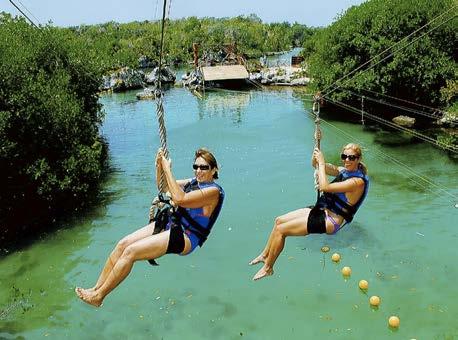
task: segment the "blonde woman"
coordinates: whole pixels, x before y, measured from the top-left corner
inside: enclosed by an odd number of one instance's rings
[[[252,280],[257,280],[273,274],[273,267],[276,260],[283,249],[286,236],[304,236],[314,233],[320,233],[335,234],[346,224],[351,222],[356,212],[363,202],[367,194],[369,185],[366,166],[361,162],[362,156],[361,147],[357,144],[351,143],[344,146],[341,154],[342,166],[338,166],[325,162],[323,153],[318,149],[313,150],[312,165],[318,171],[318,186],[321,193],[315,205],[290,212],[276,218],[274,226],[264,250],[248,264],[253,265],[263,262],[263,266],[255,275]],[[327,175],[336,176],[332,182],[328,181]]]

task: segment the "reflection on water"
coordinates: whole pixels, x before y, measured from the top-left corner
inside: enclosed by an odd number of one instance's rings
[[[198,99],[198,112],[200,120],[205,118],[205,116],[210,117],[215,116],[228,117],[235,123],[241,123],[243,114],[250,102],[251,96],[251,92],[224,90],[215,90],[211,91],[206,91],[202,99]]]
[[[134,101],[135,92],[102,97],[107,116],[102,130],[109,143],[112,166],[116,169],[105,188],[112,198],[101,202],[92,214],[70,222],[68,227],[49,235],[29,247],[0,260],[0,338],[49,338],[218,339],[309,339],[415,338],[428,339],[454,337],[458,332],[456,321],[458,286],[450,283],[458,280],[455,246],[458,234],[451,221],[456,221],[458,210],[450,206],[450,197],[435,189],[432,193],[425,180],[421,183],[401,165],[392,161],[393,157],[457,195],[458,181],[456,165],[445,154],[422,143],[393,147],[374,142],[375,135],[358,125],[332,121],[322,124],[323,135],[322,146],[327,161],[338,162],[340,147],[353,139],[364,144],[364,156],[372,181],[369,196],[353,222],[335,236],[315,235],[288,239],[271,278],[254,283],[250,279],[258,269],[246,265],[264,246],[275,217],[284,213],[313,203],[316,198],[310,161],[313,144],[314,121],[307,112],[310,102],[296,91],[283,89],[244,92],[212,91],[199,100],[185,89],[171,88],[165,96],[166,123],[174,172],[179,179],[191,177],[192,151],[203,145],[214,151],[221,167],[219,180],[227,194],[224,208],[205,246],[189,256],[165,256],[156,268],[142,262],[136,264],[127,280],[108,296],[101,309],[94,309],[80,302],[73,293],[74,285],[88,286],[94,283],[108,254],[119,239],[144,224],[154,190],[154,154],[159,144],[154,102]],[[378,310],[368,308],[368,296],[357,289],[357,282],[363,278],[369,281],[369,294],[382,296],[382,304]],[[392,314],[400,315],[401,327],[395,334],[387,328],[387,317]],[[344,279],[340,273],[341,266],[352,266],[352,277]],[[341,253],[342,259],[337,265],[329,259],[333,252]],[[325,255],[319,250],[327,244],[332,250]]]

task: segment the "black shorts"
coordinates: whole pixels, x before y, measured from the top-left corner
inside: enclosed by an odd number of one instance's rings
[[[185,245],[184,232],[181,226],[182,225],[178,225],[172,224],[171,228],[170,229],[170,234],[168,246],[166,252],[168,254],[174,253],[175,254],[180,254],[184,251]]]
[[[316,233],[323,234],[321,233],[326,233],[326,214],[324,209],[316,206],[310,206],[311,210],[308,217],[307,224],[307,231],[309,234]]]

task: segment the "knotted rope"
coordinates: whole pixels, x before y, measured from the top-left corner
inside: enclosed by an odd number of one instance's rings
[[[321,95],[322,94],[318,93],[313,97],[313,104],[312,109],[315,116],[315,131],[314,135],[315,143],[314,148],[320,149],[321,134],[320,125],[320,101],[322,100]],[[318,176],[318,167],[314,170],[315,187],[317,190],[317,200],[320,196]]]
[[[167,0],[164,0],[163,4],[163,8],[161,28],[161,37],[160,44],[159,61],[155,87],[156,108],[156,112],[159,128],[159,134],[161,147],[164,155],[167,159],[169,155],[167,145],[167,137],[164,116],[163,97],[164,97],[161,85],[162,71],[162,58],[163,52],[164,30],[165,24],[166,6]],[[159,192],[167,192],[167,183],[163,171],[161,171],[159,183]]]
[[[161,35],[159,55],[158,73],[157,73],[154,92],[156,101],[156,113],[159,129],[160,144],[165,158],[169,158],[169,154],[167,146],[167,136],[164,115],[164,111],[163,100],[164,96],[161,85],[162,71],[162,63],[163,47],[164,35],[165,17],[167,0],[164,0],[163,4],[163,8],[161,28]],[[158,188],[159,194],[168,192],[168,187],[164,172],[161,170],[159,175]],[[152,202],[149,212],[149,222],[151,223],[156,215],[157,208],[162,206],[162,202],[156,197]],[[160,231],[155,229],[154,234]],[[161,195],[157,196],[161,198]]]

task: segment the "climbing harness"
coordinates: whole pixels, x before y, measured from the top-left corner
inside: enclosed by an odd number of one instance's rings
[[[168,229],[177,228],[183,229],[179,232],[185,232],[194,234],[198,240],[198,245],[202,247],[218,217],[221,210],[225,195],[224,191],[221,186],[213,182],[204,183],[200,183],[194,178],[183,187],[185,193],[210,187],[216,187],[219,191],[219,196],[218,203],[209,217],[203,216],[203,208],[191,208],[175,207],[168,196],[163,193],[159,193],[158,197],[155,199],[157,208],[150,222],[154,221],[155,225],[153,235]],[[158,265],[155,260],[147,260],[152,265]]]
[[[356,212],[363,202],[367,195],[368,190],[369,186],[369,180],[367,176],[360,170],[354,171],[352,172],[345,170],[339,173],[331,183],[336,183],[344,181],[350,178],[360,178],[364,181],[365,185],[363,193],[359,199],[354,205],[350,205],[344,193],[329,193],[325,192],[319,197],[317,201],[316,206],[320,208],[326,208],[341,216],[345,219],[345,224],[351,222]],[[340,228],[344,227],[342,225]]]

